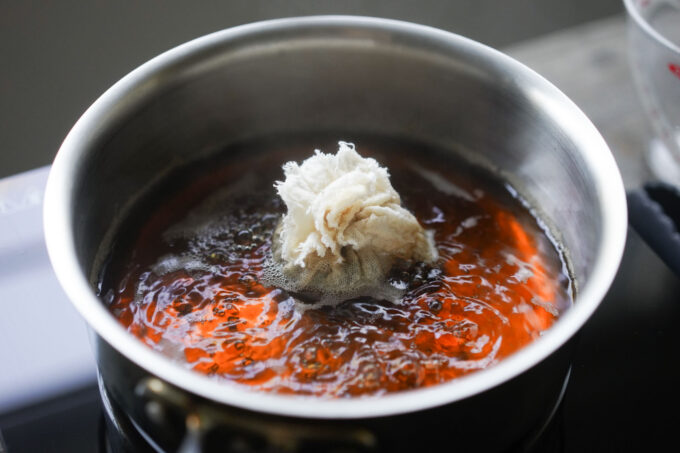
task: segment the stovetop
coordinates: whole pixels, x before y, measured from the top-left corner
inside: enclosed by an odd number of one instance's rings
[[[680,337],[677,333],[680,322],[680,280],[659,260],[634,231],[630,230],[622,264],[612,288],[598,310],[581,331],[571,377],[564,400],[546,433],[530,452],[619,452],[664,451],[675,442],[678,417],[672,415],[679,393],[680,369],[677,365]],[[0,416],[0,428],[7,452],[102,452],[103,413],[96,385],[90,385],[38,404]],[[0,452],[4,452],[0,441]]]

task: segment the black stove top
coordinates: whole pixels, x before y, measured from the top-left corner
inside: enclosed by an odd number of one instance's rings
[[[566,395],[554,418],[544,433],[531,448],[529,452],[609,452],[667,451],[676,440],[677,416],[670,416],[680,393],[678,386],[680,382],[680,316],[680,280],[659,260],[634,231],[630,230],[622,264],[612,288],[598,310],[580,333],[578,349]],[[0,416],[0,453],[29,452],[90,452],[105,451],[106,425],[97,387],[92,386],[16,412]]]

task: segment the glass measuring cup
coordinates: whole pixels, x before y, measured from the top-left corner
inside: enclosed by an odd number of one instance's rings
[[[649,167],[653,174],[663,181],[680,186],[680,0],[624,0],[628,15],[628,42],[632,71],[640,97],[656,134],[650,141],[646,156]]]

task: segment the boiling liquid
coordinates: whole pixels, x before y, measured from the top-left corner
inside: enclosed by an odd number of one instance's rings
[[[157,204],[141,226],[128,228],[128,241],[121,239],[103,276],[99,293],[128,331],[152,348],[197,371],[264,391],[334,397],[380,394],[441,383],[493,365],[540,336],[571,303],[570,281],[561,256],[537,221],[504,183],[486,172],[417,145],[361,140],[356,143],[361,155],[374,157],[390,170],[392,183],[406,205],[426,229],[433,230],[440,258],[434,267],[421,264],[395,269],[387,284],[401,291],[401,298],[391,301],[361,298],[321,307],[306,303],[281,289],[262,285],[261,278],[270,256],[271,236],[285,209],[273,190],[273,182],[283,176],[280,167],[287,160],[305,158],[319,142],[277,147],[271,144],[231,150],[229,163],[203,166],[203,173],[187,170],[169,190],[172,194]],[[333,143],[322,149],[333,150]]]

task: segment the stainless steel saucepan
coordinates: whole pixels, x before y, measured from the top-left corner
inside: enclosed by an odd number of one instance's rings
[[[627,224],[625,195],[619,172],[605,142],[586,116],[564,95],[543,78],[507,56],[461,36],[415,24],[375,18],[334,16],[283,19],[246,25],[214,33],[172,49],[136,69],[109,89],[86,111],[67,136],[52,166],[45,199],[45,232],[50,257],[61,284],[92,330],[104,403],[122,409],[129,422],[161,451],[240,448],[244,451],[399,451],[427,448],[445,442],[457,451],[501,451],[526,445],[550,416],[567,382],[574,337],[600,303],[615,275],[623,250]],[[121,218],[136,199],[171,169],[252,137],[326,131],[377,134],[418,140],[493,166],[504,174],[533,203],[567,251],[578,287],[576,302],[543,337],[493,367],[441,385],[379,397],[332,400],[258,393],[193,372],[145,346],[119,324],[95,295],[96,278]]]

